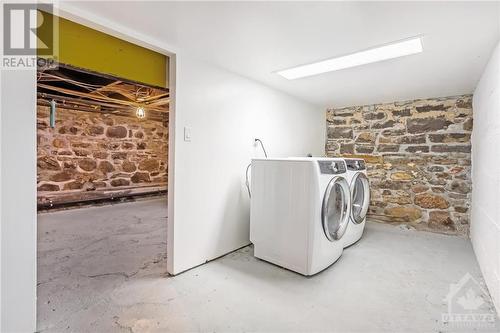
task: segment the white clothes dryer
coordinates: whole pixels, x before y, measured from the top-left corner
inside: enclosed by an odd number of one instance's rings
[[[256,257],[304,275],[312,275],[321,271],[331,265],[341,256],[344,245],[343,237],[346,231],[350,217],[351,197],[346,176],[346,164],[342,158],[294,158],[274,159],[252,159],[250,226],[250,239],[254,246],[254,253]]]
[[[368,211],[370,199],[370,188],[367,174],[365,161],[363,159],[351,158],[345,158],[347,170],[347,180],[350,186],[351,198],[351,202],[350,217],[346,232],[343,238],[345,248],[357,242],[362,236],[366,221],[366,216]]]

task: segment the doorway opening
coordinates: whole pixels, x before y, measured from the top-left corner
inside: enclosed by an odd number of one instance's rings
[[[38,276],[37,288],[38,298],[38,330],[61,328],[69,322],[74,323],[76,313],[84,309],[99,309],[116,288],[144,278],[164,278],[167,273],[167,201],[169,122],[170,89],[133,81],[60,63],[57,68],[42,70],[37,73],[37,136]]]

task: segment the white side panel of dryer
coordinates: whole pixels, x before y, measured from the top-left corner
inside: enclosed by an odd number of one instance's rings
[[[265,260],[298,272],[304,274],[308,263],[308,229],[311,218],[311,200],[316,182],[314,181],[313,164],[309,162],[260,160],[253,160],[252,165],[252,186],[250,233],[250,239],[254,245],[255,256]]]

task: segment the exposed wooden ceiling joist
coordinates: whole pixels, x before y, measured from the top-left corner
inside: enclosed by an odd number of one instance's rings
[[[168,89],[153,87],[134,82],[130,82],[122,79],[114,79],[107,75],[101,75],[91,72],[86,72],[81,69],[73,69],[69,66],[65,65],[57,70],[39,71],[37,79],[38,97],[40,104],[45,105],[52,100],[65,107],[69,107],[77,110],[125,115],[134,115],[137,108],[141,107],[145,109],[148,118],[165,119],[168,113],[170,98]]]

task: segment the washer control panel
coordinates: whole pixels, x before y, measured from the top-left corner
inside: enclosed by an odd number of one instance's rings
[[[342,161],[318,161],[319,166],[321,174],[341,174],[346,172],[346,166],[344,162]]]
[[[350,160],[346,160],[347,169],[350,170],[365,170],[366,168],[365,161],[361,159],[354,159]]]

